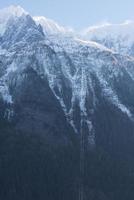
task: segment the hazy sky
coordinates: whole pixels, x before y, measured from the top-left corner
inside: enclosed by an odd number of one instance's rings
[[[43,15],[56,21],[60,24],[63,25],[72,27],[78,29],[86,27],[92,25],[104,22],[119,23],[125,20],[134,20],[134,0],[0,0],[0,8],[2,8],[12,4],[18,5],[19,4],[20,5],[32,15]]]

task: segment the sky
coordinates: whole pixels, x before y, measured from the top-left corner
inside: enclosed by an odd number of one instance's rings
[[[79,30],[79,29],[94,25],[101,24],[105,22],[116,23],[121,23],[126,20],[134,20],[134,0],[0,0],[0,8],[2,8],[6,7],[10,5],[19,5],[21,6],[33,16],[36,16],[41,15],[49,18],[54,20],[60,24],[65,26],[74,28]]]

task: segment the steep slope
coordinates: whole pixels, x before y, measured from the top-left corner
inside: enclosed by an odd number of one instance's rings
[[[33,17],[33,18],[37,25],[41,24],[39,25],[41,25],[43,29],[45,34],[49,36],[50,35],[56,35],[60,34],[61,35],[72,34],[73,32],[74,31],[70,28],[71,29],[67,28],[66,28],[62,26],[61,26],[54,21],[50,19],[46,18],[43,16],[35,16],[37,17]]]
[[[124,104],[123,100],[118,94],[114,85],[114,78],[119,79],[120,74],[128,74],[129,81],[133,80],[133,76],[130,77],[131,72],[127,65],[131,65],[131,70],[132,70],[133,61],[124,58],[97,44],[92,42],[85,42],[78,39],[67,38],[63,40],[63,44],[61,45],[52,40],[45,40],[45,37],[28,15],[16,21],[15,19],[16,30],[16,34],[14,34],[12,40],[8,40],[8,36],[10,39],[14,28],[14,22],[12,25],[3,36],[3,39],[1,44],[2,48],[8,48],[8,52],[10,61],[10,65],[7,66],[6,73],[1,78],[1,82],[3,86],[3,98],[7,98],[12,104],[11,97],[8,93],[7,85],[5,86],[7,79],[12,82],[10,79],[11,74],[21,73],[19,71],[23,70],[32,65],[32,69],[43,78],[47,77],[49,85],[55,96],[58,100],[68,120],[74,129],[75,132],[80,132],[80,126],[82,118],[84,118],[86,128],[89,135],[90,141],[91,143],[95,143],[94,139],[95,135],[94,130],[93,123],[90,119],[94,112],[96,106],[96,101],[99,101],[93,83],[96,78],[100,85],[101,92],[105,98],[113,104],[121,112],[126,114],[131,119],[133,115],[133,107],[131,110],[129,105]],[[79,108],[79,115],[77,112],[77,118],[76,120],[75,107]],[[25,30],[24,37],[23,34],[24,27],[22,22],[24,22]],[[19,26],[21,21],[21,27]],[[18,51],[19,48],[22,51]]]
[[[9,7],[4,9],[0,10],[0,35],[4,35],[2,34],[4,33],[9,19],[14,18],[20,17],[21,16],[27,14],[27,13],[24,9],[19,6],[13,6],[13,5]]]
[[[134,122],[134,62],[133,58],[121,55],[95,42],[81,40],[71,35],[66,34],[60,35],[54,34],[46,35],[43,27],[37,24],[29,14],[24,12],[19,16],[9,18],[5,30],[1,36],[0,45],[0,103],[1,157],[0,162],[3,163],[0,170],[2,179],[0,183],[2,190],[0,197],[5,200],[32,199],[40,199],[57,200],[61,199],[68,200],[74,200],[80,198],[90,199],[124,200],[129,199],[133,199],[133,180]],[[124,185],[121,185],[123,180]],[[124,162],[125,166],[121,164]]]

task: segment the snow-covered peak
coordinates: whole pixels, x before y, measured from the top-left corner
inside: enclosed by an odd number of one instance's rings
[[[37,25],[39,24],[43,27],[44,33],[48,35],[59,34],[67,34],[65,33],[69,34],[70,32],[70,34],[74,31],[70,28],[67,28],[59,25],[59,24],[54,21],[43,16],[37,16],[33,17],[33,18],[37,24]]]
[[[95,36],[104,38],[105,37],[108,35],[114,37],[116,37],[120,35],[123,37],[128,36],[129,36],[131,40],[132,38],[134,41],[134,21],[132,21],[128,20],[123,23],[119,24],[113,24],[107,23],[96,26],[92,26],[84,30],[82,34],[90,38],[95,37]]]
[[[131,50],[132,47],[134,43],[134,21],[133,21],[128,20],[123,23],[119,24],[114,24],[106,23],[101,25],[95,26],[90,27],[84,30],[81,34],[83,38],[96,41],[120,53],[133,55],[133,53]]]
[[[0,10],[0,33],[1,35],[5,32],[6,26],[7,23],[10,18],[15,17],[21,17],[22,15],[26,15],[28,14],[23,8],[19,6],[12,5],[8,7]]]
[[[22,7],[18,6],[17,6],[12,5],[8,7],[0,10],[0,23],[4,22],[3,21],[4,19],[4,21],[9,19],[9,18],[13,16],[18,17],[22,16],[24,14],[28,14]]]

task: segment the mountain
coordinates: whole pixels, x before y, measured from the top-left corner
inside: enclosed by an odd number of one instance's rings
[[[43,16],[37,16],[32,18],[34,19],[34,20],[37,24],[38,25],[40,24],[41,25],[43,29],[45,34],[48,35],[55,35],[62,34],[60,35],[65,34],[63,35],[68,34],[72,34],[73,32],[74,31],[70,28],[66,28],[57,24],[56,22],[50,19],[46,18]]]
[[[4,32],[5,31],[8,20],[10,20],[12,18],[16,18],[21,16],[25,14],[27,14],[27,13],[24,9],[19,6],[12,6],[14,5],[11,6],[4,9],[1,9],[0,12],[0,34],[2,35]]]
[[[134,165],[133,153],[134,151],[134,79],[134,58],[115,51],[93,41],[88,41],[80,39],[74,34],[57,34],[57,32],[64,32],[62,28],[56,29],[53,21],[49,30],[46,21],[42,23],[37,21],[21,8],[11,6],[0,13],[6,12],[6,16],[10,16],[6,22],[5,28],[0,37],[0,149],[0,198],[3,200],[34,199],[63,200],[88,200],[86,199],[104,200],[133,199]]]
[[[130,56],[134,56],[134,52],[133,48],[134,44],[134,22],[132,21],[125,21],[124,23],[118,24],[112,24],[108,23],[96,26],[90,27],[81,32],[82,37],[83,37],[86,39],[95,41],[100,43],[111,49],[112,49],[117,52],[124,55],[128,54]]]

